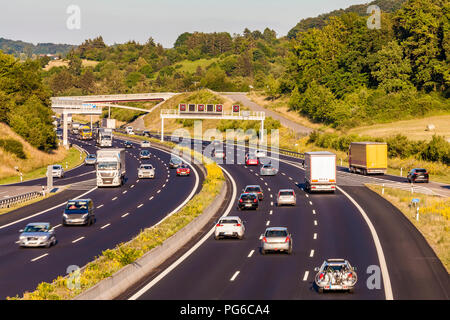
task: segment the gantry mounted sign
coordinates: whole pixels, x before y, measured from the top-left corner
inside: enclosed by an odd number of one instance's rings
[[[180,103],[179,106],[178,110],[180,114],[196,114],[200,113],[205,114],[210,114],[215,115],[224,113],[223,112],[223,105],[221,104],[192,104]],[[239,106],[238,105],[233,107],[237,107],[237,112],[239,112]]]

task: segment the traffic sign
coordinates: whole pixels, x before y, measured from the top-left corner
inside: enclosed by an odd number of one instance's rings
[[[179,104],[179,111],[181,112],[185,112],[186,110],[186,104]]]
[[[215,106],[216,112],[222,112],[223,108],[224,107],[220,104],[216,104]]]
[[[233,108],[233,112],[239,112],[240,108],[240,106],[238,105],[233,105],[232,110]]]
[[[197,111],[200,112],[204,112],[205,110],[205,105],[203,104],[198,104],[197,107]]]

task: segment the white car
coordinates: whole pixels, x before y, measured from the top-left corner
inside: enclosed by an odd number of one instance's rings
[[[132,135],[134,134],[133,128],[129,126],[125,128],[127,129],[126,130],[127,134]]]
[[[254,154],[255,154],[255,156],[259,158],[262,157],[266,157],[266,153],[264,151],[260,150],[256,150]]]
[[[53,165],[52,170],[52,176],[54,177],[63,178],[64,176],[64,170],[62,166],[60,165]]]
[[[222,150],[214,150],[213,157],[217,159],[225,159],[225,152]]]
[[[155,176],[155,168],[150,164],[141,164],[139,168],[138,169],[138,178],[149,178],[153,179]]]
[[[241,219],[237,216],[229,216],[220,218],[215,227],[214,238],[217,240],[223,237],[235,237],[239,239],[243,239],[245,231],[244,225]]]
[[[141,144],[141,148],[147,148],[151,146],[151,143],[148,141],[142,141]]]
[[[319,294],[325,291],[337,290],[340,291],[348,291],[353,294],[354,289],[357,279],[356,268],[351,266],[347,260],[343,259],[326,259],[321,266],[314,269],[317,273],[315,277],[315,283],[318,289]]]

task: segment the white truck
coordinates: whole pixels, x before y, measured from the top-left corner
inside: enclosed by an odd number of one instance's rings
[[[134,135],[134,132],[133,127],[129,126],[127,126],[126,129],[126,133],[129,135]]]
[[[116,127],[116,120],[114,119],[106,118],[102,118],[102,121],[101,126],[104,128],[115,129]]]
[[[104,128],[100,128],[98,129],[97,140],[97,145],[101,147],[112,147],[113,138],[113,134],[112,129]]]
[[[72,129],[72,133],[76,135],[78,135],[80,126],[80,123],[72,123],[71,127]]]
[[[324,151],[317,152],[305,152],[305,189],[310,192],[315,191],[329,191],[334,192],[336,188],[336,155],[330,152]]]
[[[125,149],[119,148],[113,149],[103,149],[97,150],[97,158],[96,169],[97,185],[98,187],[111,186],[119,186],[123,185],[125,177],[126,172]]]

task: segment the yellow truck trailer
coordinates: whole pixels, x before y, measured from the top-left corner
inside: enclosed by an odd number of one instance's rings
[[[348,154],[349,158],[349,171],[353,173],[361,173],[365,175],[370,174],[385,174],[387,170],[387,143],[375,142],[352,142],[350,145]]]
[[[84,126],[79,129],[79,136],[81,140],[91,140],[92,138],[92,131],[89,126]]]

